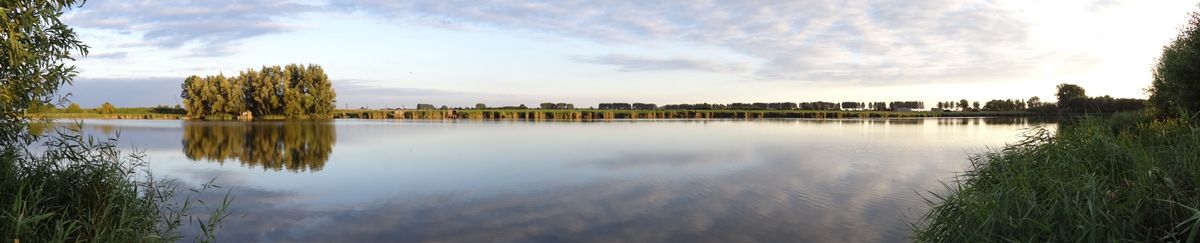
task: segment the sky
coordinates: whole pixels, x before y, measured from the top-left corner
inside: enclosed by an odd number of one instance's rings
[[[1090,95],[1145,99],[1155,59],[1197,8],[1196,1],[1166,0],[957,1],[951,0],[875,1],[858,0],[742,1],[677,0],[673,1],[527,1],[451,0],[418,1],[357,0],[339,1],[231,0],[170,1],[134,0],[91,0],[65,13],[63,19],[89,47],[89,54],[73,62],[79,72],[73,86],[62,91],[87,108],[107,101],[122,107],[180,104],[180,83],[189,75],[236,75],[239,71],[270,65],[308,63],[321,65],[335,85],[338,107],[413,108],[418,103],[468,107],[480,102],[492,106],[565,102],[588,108],[602,102],[695,103],[919,100],[927,103],[954,100],[1026,99],[1035,95],[1052,102],[1056,84],[1080,84]]]

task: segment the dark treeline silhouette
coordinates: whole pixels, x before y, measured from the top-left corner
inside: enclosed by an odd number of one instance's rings
[[[816,102],[777,102],[767,103],[763,102],[749,103],[713,104],[708,103],[688,104],[670,104],[659,107],[654,104],[632,103],[600,103],[597,108],[601,110],[653,110],[657,109],[668,110],[856,110],[871,109],[875,110],[914,109],[923,109],[924,105],[923,102],[913,101],[898,101],[889,103],[879,102],[871,103],[876,104],[868,108],[867,103],[859,102],[843,102],[839,103],[818,101]]]
[[[331,122],[255,122],[251,123],[233,122],[214,123],[210,122],[185,122],[182,142],[184,155],[191,160],[206,160],[223,163],[227,160],[236,160],[248,167],[260,167],[277,171],[284,170],[293,172],[318,171],[323,168],[331,153],[336,140],[335,128]]]
[[[1057,107],[1060,112],[1069,113],[1109,113],[1125,111],[1140,110],[1145,108],[1146,100],[1142,99],[1118,98],[1113,98],[1107,95],[1096,97],[1088,97],[1084,89],[1077,85],[1064,83],[1057,86],[1058,90],[1056,94],[1058,101]]]
[[[552,103],[546,102],[548,103],[541,103],[539,106],[540,109],[574,109],[574,105],[573,104],[565,103]]]
[[[292,118],[329,118],[334,109],[336,96],[329,79],[320,66],[311,64],[306,66],[297,64],[290,64],[285,66],[265,66],[258,70],[250,69],[240,72],[238,76],[228,77],[221,75],[200,77],[196,76],[188,77],[183,83],[181,96],[184,100],[184,107],[189,117],[198,118],[215,115],[228,115],[237,116],[247,112],[255,116],[270,115],[286,116]]]
[[[1087,97],[1081,88],[1075,85],[1066,84],[1059,86],[1059,99],[1061,104],[1042,102],[1040,97],[1034,96],[1027,99],[994,99],[983,103],[966,99],[938,102],[929,111],[948,112],[956,111],[965,112],[1011,112],[1026,111],[1036,113],[1057,113],[1061,112],[1072,113],[1080,112],[1103,113],[1143,109],[1145,100],[1139,99],[1118,99],[1107,96],[1097,97]],[[815,102],[769,102],[717,104],[710,103],[657,105],[652,103],[599,103],[595,110],[728,110],[732,111],[745,110],[790,110],[823,111],[915,111],[927,110],[924,101],[859,102],[847,101],[838,103],[821,101]],[[545,110],[575,110],[574,104],[546,102],[540,104],[538,108]],[[491,107],[478,103],[474,109],[530,109],[523,105],[517,106]],[[430,104],[418,104],[417,110],[434,110],[439,109]],[[444,105],[440,109],[449,109]]]

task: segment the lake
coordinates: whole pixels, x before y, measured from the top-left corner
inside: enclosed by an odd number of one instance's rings
[[[942,183],[966,168],[970,156],[1018,141],[1024,129],[1040,126],[1053,130],[1055,123],[1021,118],[922,118],[910,119],[655,120],[626,120],[585,122],[342,120],[327,122],[211,122],[164,120],[85,120],[83,129],[94,136],[119,136],[121,149],[144,151],[156,176],[168,176],[192,187],[216,178],[216,183],[233,189],[232,213],[220,230],[222,242],[785,242],[910,241],[911,224],[928,210],[920,195],[928,191],[942,191]]]

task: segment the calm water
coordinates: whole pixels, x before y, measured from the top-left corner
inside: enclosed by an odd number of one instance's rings
[[[177,178],[191,186],[216,178],[218,184],[234,187],[233,214],[221,230],[223,241],[312,242],[390,241],[395,242],[783,242],[908,241],[910,223],[927,210],[917,192],[940,191],[940,184],[965,168],[968,156],[1017,141],[1024,128],[1048,124],[1023,119],[935,118],[923,119],[779,120],[680,120],[588,122],[478,122],[339,120],[332,122],[204,122],[128,120],[85,120],[85,131],[102,136],[120,134],[121,146],[145,151],[156,175]]]

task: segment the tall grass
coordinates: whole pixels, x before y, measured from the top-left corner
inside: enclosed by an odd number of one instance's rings
[[[181,226],[194,225],[200,229],[194,241],[211,241],[221,220],[230,213],[226,210],[231,199],[227,194],[224,201],[211,205],[198,201],[193,202],[190,197],[179,199],[175,181],[157,180],[146,169],[144,157],[141,153],[122,153],[114,147],[115,139],[101,140],[86,136],[76,130],[57,130],[56,134],[45,138],[43,146],[21,151],[5,151],[0,154],[0,242],[175,242],[185,237],[180,232]],[[210,183],[195,190],[196,194],[215,187]],[[206,210],[208,215],[192,215],[197,209]]]
[[[1148,114],[1124,113],[1105,119],[1088,119],[1062,126],[1056,134],[1043,130],[1032,130],[1023,141],[998,151],[981,155],[972,159],[970,169],[957,180],[946,184],[947,192],[926,194],[932,209],[916,225],[916,240],[931,242],[980,242],[1003,241],[1040,242],[1197,241],[1200,228],[1200,175],[1200,133],[1192,119],[1154,120]]]

